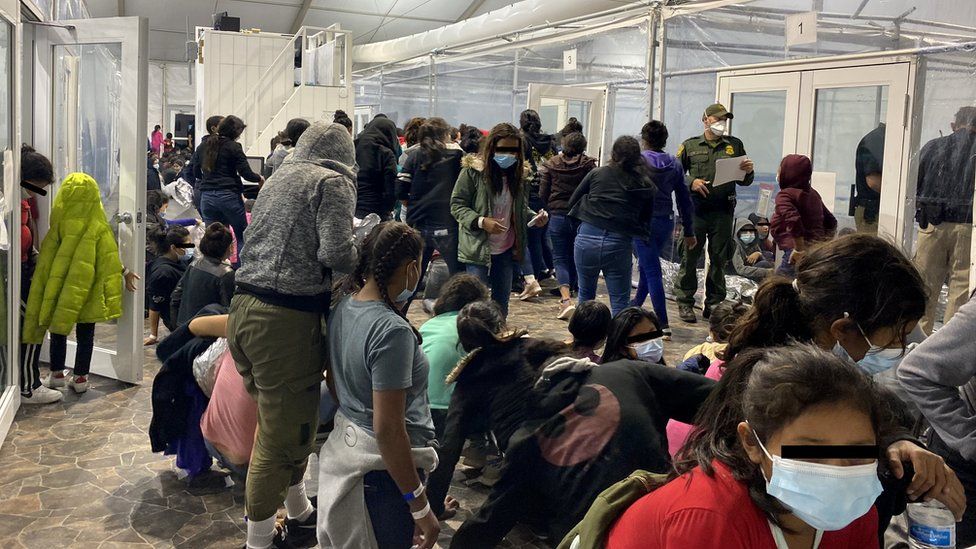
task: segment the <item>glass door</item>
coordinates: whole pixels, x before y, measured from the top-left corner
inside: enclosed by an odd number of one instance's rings
[[[106,216],[116,235],[123,264],[142,278],[140,284],[145,285],[145,233],[144,222],[145,194],[147,82],[148,19],[136,17],[62,21],[56,26],[37,27],[35,47],[35,148],[49,156],[54,164],[56,181],[61,181],[67,174],[80,171],[91,175],[98,183]],[[142,382],[142,350],[144,293],[141,289],[133,293],[123,291],[123,316],[116,321],[96,324],[92,373],[132,383]],[[72,365],[75,346],[69,338],[67,365]],[[49,200],[58,192],[56,186]]]
[[[576,118],[583,126],[583,132],[587,139],[587,154],[595,158],[602,159],[604,155],[609,157],[610,142],[606,139],[604,129],[608,125],[606,104],[607,92],[606,88],[592,89],[533,83],[528,86],[528,108],[538,112],[542,121],[542,133],[553,134],[559,132],[570,118]]]
[[[730,109],[734,117],[730,124],[731,134],[742,140],[748,156],[755,163],[755,178],[753,186],[737,188],[736,217],[747,217],[752,213],[769,218],[773,211],[773,198],[778,189],[776,174],[780,162],[784,155],[795,151],[797,138],[797,113],[799,106],[800,74],[795,73],[783,75],[729,77],[720,79],[719,100]]]
[[[19,63],[18,58],[17,6],[9,3],[0,2],[0,91],[0,444],[2,444],[20,404],[18,361],[19,349],[19,321],[20,231],[13,228],[19,227],[20,204],[19,169],[19,141],[17,131],[17,99],[15,91],[19,82],[16,76]]]

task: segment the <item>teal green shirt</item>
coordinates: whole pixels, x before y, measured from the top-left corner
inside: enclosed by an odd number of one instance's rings
[[[460,346],[457,328],[457,320],[458,312],[448,312],[434,317],[421,326],[420,331],[423,340],[422,348],[429,361],[428,395],[431,409],[448,409],[454,385],[447,385],[444,380],[462,357],[466,354]]]

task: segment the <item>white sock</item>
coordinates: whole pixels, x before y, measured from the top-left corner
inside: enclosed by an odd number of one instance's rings
[[[524,280],[527,284],[531,284],[536,282],[536,277],[532,274],[525,274],[527,275],[523,275]]]
[[[275,523],[276,515],[272,516],[264,520],[259,521],[247,520],[247,538],[246,545],[247,549],[266,549],[271,547],[275,533]]]
[[[312,513],[313,508],[306,494],[304,480],[297,484],[289,487],[284,502],[288,518],[303,521]]]

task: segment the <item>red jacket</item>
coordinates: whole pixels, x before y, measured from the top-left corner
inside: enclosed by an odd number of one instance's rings
[[[626,510],[611,530],[605,548],[610,549],[777,549],[766,515],[752,502],[745,484],[734,479],[727,466],[714,461],[715,476],[708,476],[699,467],[643,497]],[[841,530],[824,532],[819,549],[876,549],[878,545],[878,515],[873,505],[869,512]]]
[[[779,174],[780,190],[775,199],[775,208],[771,223],[770,230],[779,248],[796,249],[794,238],[803,237],[807,243],[831,239],[836,230],[837,222],[833,214],[826,208],[818,192],[811,187],[810,178],[813,170],[808,157],[800,155],[789,155],[782,160]]]

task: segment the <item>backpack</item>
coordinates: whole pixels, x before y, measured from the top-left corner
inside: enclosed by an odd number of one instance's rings
[[[653,473],[642,470],[636,470],[625,479],[609,487],[598,496],[582,520],[566,536],[556,549],[602,549],[609,531],[618,518],[637,500],[667,483],[671,479],[667,473]]]

